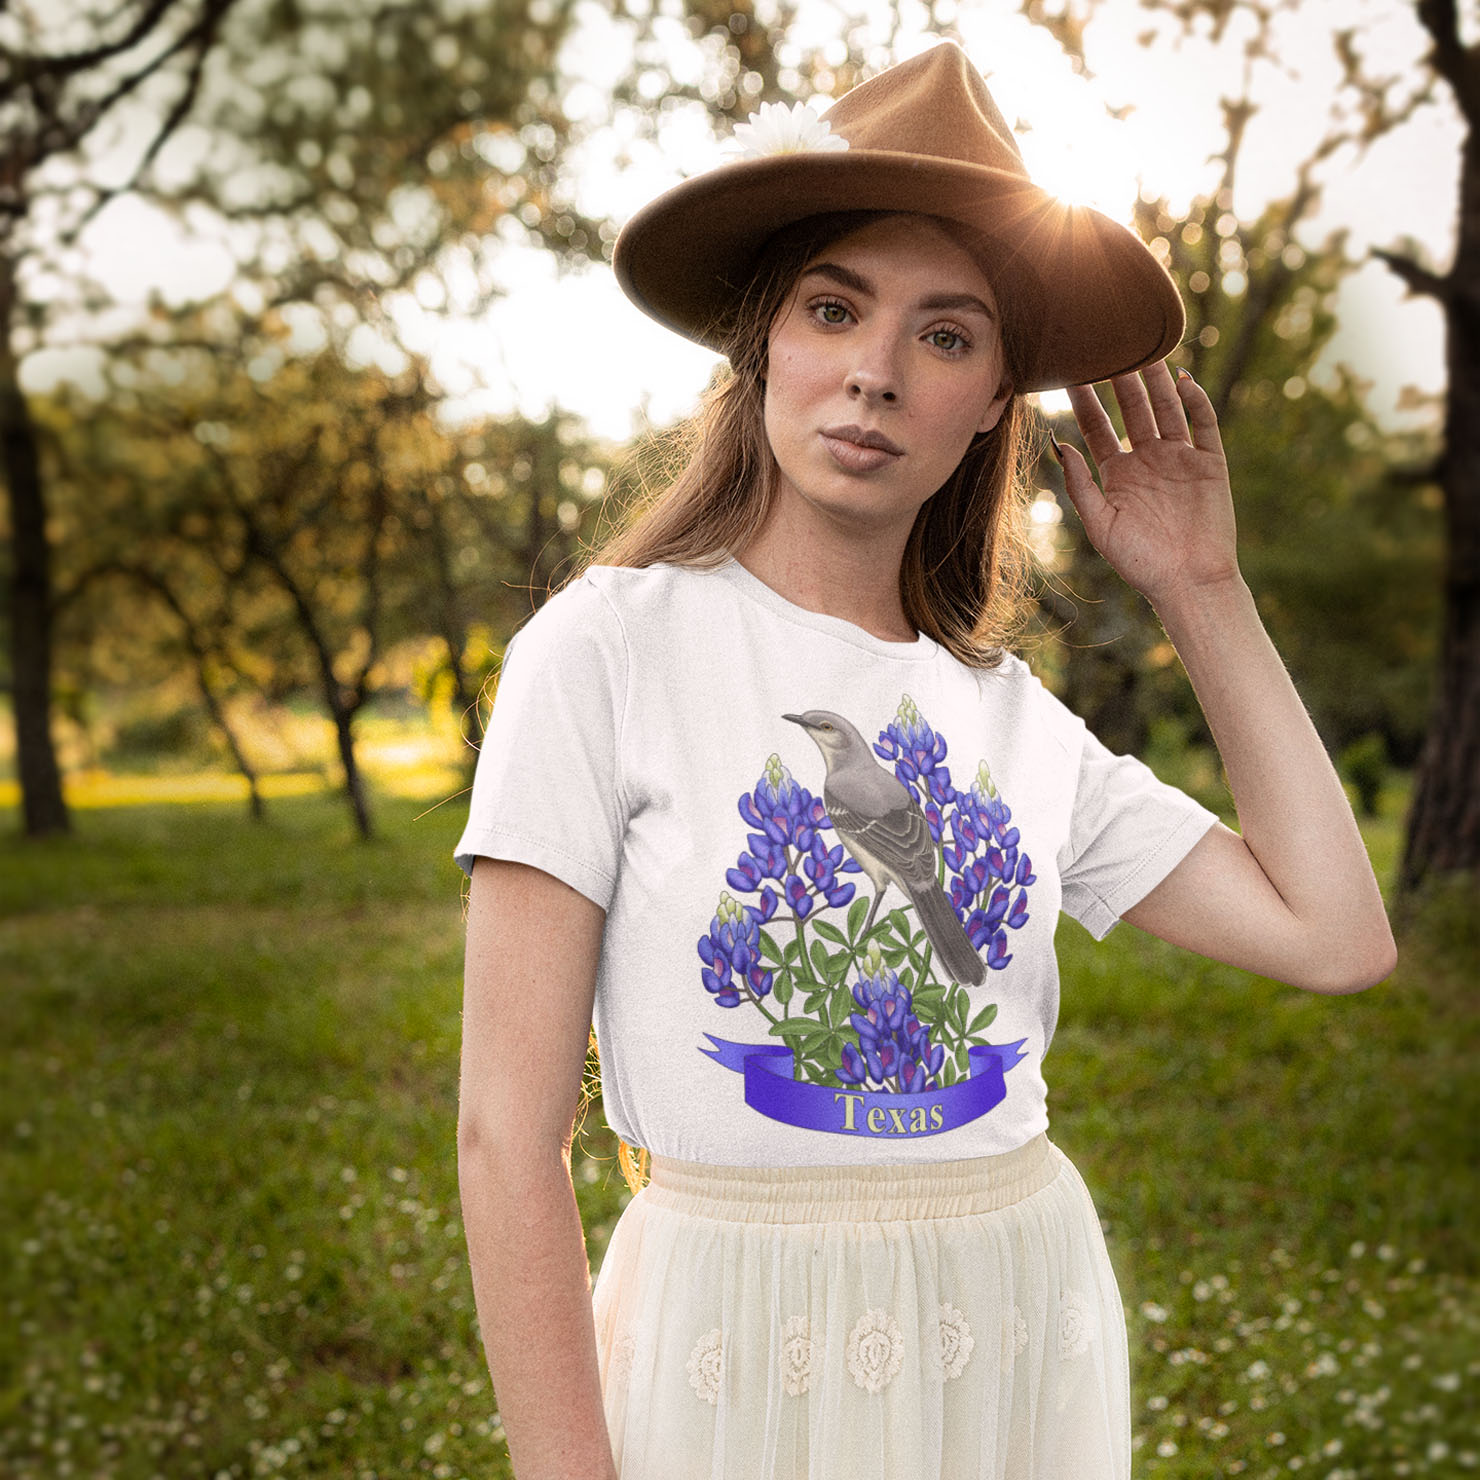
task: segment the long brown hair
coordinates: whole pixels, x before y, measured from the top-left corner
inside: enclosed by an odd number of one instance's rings
[[[749,282],[715,326],[728,363],[709,385],[695,414],[629,465],[629,488],[607,533],[583,553],[569,581],[593,564],[643,568],[659,561],[710,569],[746,547],[761,529],[775,501],[780,474],[764,430],[764,394],[769,331],[807,264],[828,244],[892,212],[853,210],[810,217],[776,234],[763,249]],[[1026,469],[1030,412],[1023,395],[1012,393],[995,428],[975,437],[952,475],[921,507],[906,543],[900,569],[900,593],[906,619],[969,667],[995,668],[1031,612]],[[1022,381],[1024,327],[1007,302],[1001,308],[1001,339],[1007,378],[1015,386]],[[634,1195],[647,1174],[647,1154],[618,1139],[619,1164]],[[950,220],[928,217],[981,261],[986,256],[974,231]],[[657,454],[657,474],[641,463]],[[600,1057],[593,1027],[589,1040],[592,1053]]]

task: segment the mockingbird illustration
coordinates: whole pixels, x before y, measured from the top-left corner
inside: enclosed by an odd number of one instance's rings
[[[909,790],[892,773],[877,763],[861,733],[846,719],[833,712],[817,709],[781,717],[802,726],[819,747],[827,767],[822,801],[841,842],[874,885],[875,897],[861,938],[867,938],[886,885],[892,882],[908,897],[937,956],[954,981],[974,985],[983,983],[987,968],[971,944],[936,876],[937,854],[926,817]]]

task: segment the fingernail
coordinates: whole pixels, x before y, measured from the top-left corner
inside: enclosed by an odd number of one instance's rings
[[[1176,372],[1178,377],[1190,380],[1192,379],[1189,371],[1184,367],[1178,366]]]
[[[1049,428],[1048,434],[1052,449],[1056,457],[1062,465],[1063,461],[1063,451],[1061,446],[1058,442],[1051,428]]]

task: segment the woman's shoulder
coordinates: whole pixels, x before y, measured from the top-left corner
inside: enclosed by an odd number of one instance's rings
[[[995,667],[974,670],[983,697],[995,699],[1000,706],[1010,709],[1019,723],[1030,723],[1053,740],[1069,755],[1077,754],[1084,730],[1084,721],[1055,695],[1036,665],[1018,653],[1006,651]]]
[[[550,593],[542,604],[521,623],[510,643],[511,649],[516,640],[523,649],[615,648],[627,644],[632,634],[657,622],[672,622],[678,615],[681,593],[701,571],[669,564],[657,564],[640,568],[592,564]]]

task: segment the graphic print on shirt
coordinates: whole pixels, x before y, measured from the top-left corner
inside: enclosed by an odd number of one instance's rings
[[[894,717],[871,747],[849,718],[822,708],[784,716],[815,744],[824,771],[820,796],[798,784],[778,754],[771,755],[758,782],[738,799],[740,816],[751,828],[699,951],[702,984],[718,1007],[739,1010],[774,1043],[737,1042],[706,1033],[714,1047],[699,1050],[745,1078],[745,1102],[762,1114],[807,1129],[878,1137],[931,1135],[957,1128],[994,1109],[1006,1097],[1005,1073],[1024,1058],[1023,1043],[990,1044],[984,1036],[998,1009],[989,1003],[972,1014],[969,989],[1009,965],[1008,932],[1026,924],[1033,867],[984,759],[969,789],[957,789],[946,765],[947,743],[905,694]]]

